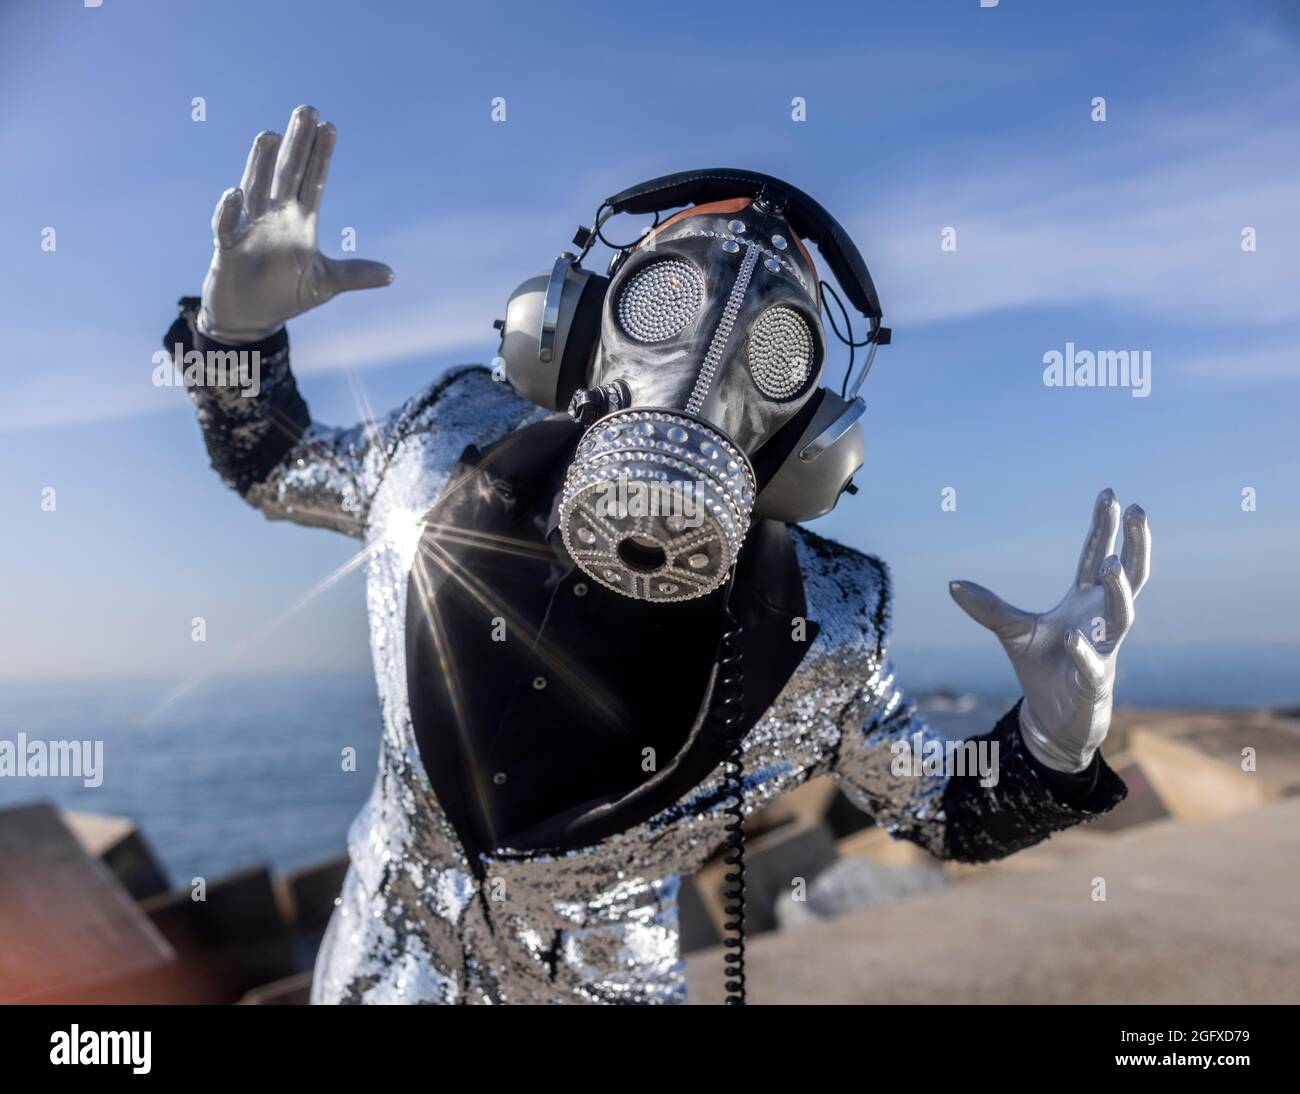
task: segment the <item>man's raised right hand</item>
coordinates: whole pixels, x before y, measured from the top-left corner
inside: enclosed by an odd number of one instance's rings
[[[274,132],[263,132],[254,139],[240,186],[223,192],[213,216],[214,254],[203,286],[198,325],[203,334],[226,344],[245,344],[266,339],[292,318],[346,291],[388,285],[394,272],[384,264],[367,260],[335,260],[320,254],[317,239],[319,210],[336,134],[333,125],[319,120],[318,112],[308,105],[294,109],[284,139]]]

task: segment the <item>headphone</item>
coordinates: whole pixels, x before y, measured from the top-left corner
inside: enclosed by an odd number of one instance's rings
[[[879,346],[891,342],[871,275],[858,249],[840,224],[808,194],[774,177],[745,170],[720,168],[676,173],[645,181],[604,200],[597,210],[593,228],[579,227],[573,241],[580,252],[560,254],[549,273],[529,278],[511,295],[504,318],[493,323],[502,336],[493,378],[508,382],[520,395],[550,410],[565,410],[575,392],[585,389],[598,342],[604,301],[613,273],[640,241],[624,245],[610,244],[600,232],[605,222],[615,215],[654,213],[656,227],[664,210],[750,196],[757,211],[783,215],[793,232],[815,244],[852,305],[868,320],[870,332],[861,342],[854,342],[847,311],[840,302],[849,335],[846,340],[828,313],[832,330],[850,349],[849,374],[840,393],[823,385],[794,417],[752,455],[759,490],[752,515],[794,524],[827,514],[844,492],[857,493],[851,479],[864,462],[865,444],[861,420],[867,406],[858,394]],[[605,277],[582,268],[580,262],[598,239],[616,251]],[[854,348],[871,346],[861,373],[850,389]],[[617,409],[620,392],[614,391],[609,409]]]

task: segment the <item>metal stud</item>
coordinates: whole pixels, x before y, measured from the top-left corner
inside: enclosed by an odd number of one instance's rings
[[[784,251],[788,245],[787,241],[781,234],[774,234],[771,238],[772,245],[779,251]]]
[[[723,251],[729,253],[735,253],[740,250],[740,246],[738,242],[729,239],[723,242],[722,247]]]
[[[749,333],[748,364],[755,383],[763,394],[772,399],[787,399],[801,391],[809,376],[815,352],[812,336],[804,319],[793,309],[779,305],[766,310],[753,325]]]
[[[618,323],[628,335],[640,342],[662,342],[680,332],[697,314],[703,302],[705,286],[702,275],[690,264],[675,258],[650,263],[635,273],[621,292],[617,310]]]
[[[728,230],[734,233],[743,233],[746,231],[746,227],[745,223],[739,220],[733,219],[727,223]]]
[[[770,272],[775,273],[779,273],[781,269],[779,261],[773,258],[767,258],[764,263],[765,268]]]

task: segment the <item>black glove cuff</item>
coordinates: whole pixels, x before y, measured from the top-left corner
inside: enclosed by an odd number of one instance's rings
[[[1054,772],[1037,761],[1025,746],[1019,727],[1019,706],[1018,702],[984,739],[998,742],[998,783],[983,787],[976,775],[950,778],[943,800],[948,823],[949,856],[962,861],[978,862],[998,859],[1041,840],[1047,836],[1110,810],[1127,796],[1126,786],[1098,753],[1089,768],[1079,773]]]

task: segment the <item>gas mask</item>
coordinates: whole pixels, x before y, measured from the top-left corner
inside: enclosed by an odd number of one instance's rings
[[[569,556],[593,580],[636,599],[662,602],[688,600],[708,594],[726,582],[755,516],[798,521],[829,512],[862,462],[861,399],[846,399],[818,386],[826,356],[819,281],[814,262],[801,241],[799,197],[829,218],[811,199],[773,180],[743,172],[707,172],[654,181],[705,179],[731,191],[726,199],[701,202],[653,228],[637,245],[618,249],[606,280],[581,269],[580,256],[562,255],[548,279],[539,276],[519,287],[506,310],[496,374],[532,400],[567,412],[585,428],[565,477],[559,504],[560,533]],[[580,229],[575,241],[587,250],[603,223],[598,213],[596,233]],[[876,302],[871,346],[883,341]],[[655,202],[680,197],[680,181],[672,194],[640,199]],[[622,194],[601,206],[617,209]],[[754,197],[735,197],[753,186]]]

